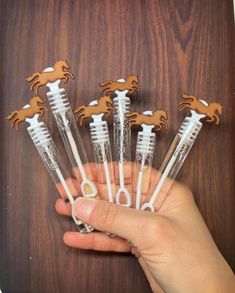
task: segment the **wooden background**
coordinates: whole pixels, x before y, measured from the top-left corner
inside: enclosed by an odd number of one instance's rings
[[[198,205],[219,248],[230,265],[235,269],[235,192],[234,169],[235,158],[234,121],[234,92],[235,78],[233,52],[234,29],[232,0],[113,0],[107,1],[37,0],[0,0],[0,55],[1,59],[0,74],[1,128],[0,229],[0,287],[4,292],[150,292],[150,288],[141,269],[134,258],[130,255],[110,254],[70,249],[62,243],[63,232],[76,229],[72,222],[56,214],[54,204],[58,195],[23,125],[19,133],[9,127],[8,123],[2,119],[11,111],[26,104],[31,94],[25,78],[35,71],[42,70],[62,58],[67,58],[76,77],[67,87],[72,105],[81,105],[97,97],[99,93],[98,81],[121,78],[131,73],[139,74],[141,90],[138,97],[133,103],[133,108],[141,111],[158,107],[166,108],[169,112],[170,131],[157,144],[154,166],[159,166],[185,114],[179,113],[177,109],[178,98],[182,92],[192,93],[200,97],[205,97],[210,101],[216,100],[224,105],[224,113],[221,123],[218,127],[211,125],[204,126],[192,151],[179,175],[179,179],[190,185],[194,193]],[[48,124],[57,142],[59,138],[55,123],[49,114]],[[87,129],[81,129],[91,160],[92,156]]]

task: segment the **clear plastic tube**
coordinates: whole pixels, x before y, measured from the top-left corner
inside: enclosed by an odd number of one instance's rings
[[[112,160],[111,149],[108,129],[107,122],[102,120],[98,122],[91,122],[90,125],[91,141],[92,139],[93,149],[94,155],[97,168],[98,179],[100,195],[103,199],[107,199],[106,196],[108,195],[108,202],[114,202],[115,187],[114,176],[114,172]]]
[[[146,194],[149,192],[150,183],[151,175],[151,169],[153,160],[156,134],[151,132],[139,131],[138,133],[136,151],[136,156],[137,172],[138,172],[137,176],[137,180],[136,185],[134,181],[134,185],[136,186],[136,209],[140,209],[141,199],[141,195]]]
[[[200,131],[203,124],[192,116],[190,117],[186,117],[183,122],[169,150],[166,155],[164,160],[159,170],[159,175],[156,182],[152,195],[149,202],[145,203],[141,208],[143,210],[149,209],[154,212],[154,204],[160,193],[161,193],[161,203],[168,192],[176,177],[181,167],[192,147],[194,143],[196,138]],[[167,180],[168,177],[172,180]]]
[[[58,152],[50,134],[46,126],[43,122],[35,123],[27,128],[28,132],[32,139],[46,167],[57,188],[60,193],[64,193],[68,198],[73,207],[74,201],[74,196],[78,196],[77,191],[69,174],[65,168],[64,164]],[[94,228],[81,221],[76,217],[74,213],[72,213],[73,220],[74,220],[78,228],[79,232],[83,233],[87,233],[92,231]]]
[[[126,119],[125,114],[129,112],[130,106],[130,98],[122,94],[118,94],[118,96],[113,99],[113,104],[116,110],[116,114],[114,116],[114,160],[118,163],[115,167],[115,179],[116,183],[119,187],[116,194],[116,200],[117,204],[121,204],[125,206],[131,206],[132,202],[131,196],[132,192],[131,177],[132,172],[131,167],[131,130],[125,126]]]
[[[95,197],[97,193],[96,187],[92,180],[93,179],[92,172],[89,166],[87,156],[76,123],[75,118],[63,88],[59,88],[47,93],[48,99],[59,130],[67,152],[71,163],[73,168],[73,172],[78,181],[81,183],[81,189],[84,197]],[[84,165],[87,165],[85,170]]]

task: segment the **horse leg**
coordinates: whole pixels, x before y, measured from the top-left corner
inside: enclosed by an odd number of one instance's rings
[[[133,124],[132,123],[131,121],[127,121],[127,123],[125,123],[125,128],[126,126],[129,130],[131,128]]]
[[[183,107],[180,107],[180,111],[184,110],[185,109],[191,109],[190,105],[188,104],[184,104]]]
[[[11,126],[13,129],[15,122],[16,124],[17,119],[18,119],[20,118],[16,117],[12,120]]]
[[[218,125],[219,121],[219,119],[217,115],[215,114],[213,114],[212,119],[213,117],[213,121],[216,122],[214,123]]]
[[[77,116],[77,120],[80,120],[82,116],[83,117],[86,116],[84,112],[82,113],[81,113]]]
[[[105,87],[107,88],[103,88],[101,92],[102,96],[104,93],[104,95],[108,95],[106,94],[110,91],[110,87]]]
[[[164,126],[166,130],[168,129],[168,125],[165,121],[161,121],[160,123],[161,127]]]
[[[182,101],[178,104],[181,105],[191,105],[191,102],[187,101]]]
[[[213,122],[214,121],[214,117],[212,116],[208,116],[206,120],[208,122]]]
[[[36,82],[35,82],[31,88],[32,90],[35,89],[36,90],[36,94],[38,94],[39,87],[43,85],[43,84],[40,83],[40,81]]]
[[[86,106],[80,106],[80,107],[74,110],[73,112],[76,114],[80,113],[83,109],[85,111]]]
[[[127,120],[125,124],[128,128],[131,128],[134,123],[136,120],[134,119],[129,119],[131,120]]]
[[[73,80],[75,78],[73,74],[70,72],[65,72],[65,74],[64,75],[72,78]]]
[[[86,114],[82,115],[81,115],[79,119],[79,125],[82,126],[84,118],[88,118],[84,115]]]
[[[36,86],[37,88],[40,83],[40,81],[35,81],[31,86],[31,90],[33,91]]]
[[[115,112],[115,109],[113,107],[109,106],[108,108],[107,106],[107,110],[111,113],[111,112]]]
[[[44,109],[47,113],[49,111],[47,107],[43,106],[40,106],[40,109],[44,111]]]
[[[104,115],[105,117],[109,117],[111,113],[110,112],[108,109],[104,112]]]
[[[65,76],[60,79],[62,80],[64,84],[68,82],[69,79],[68,76],[63,75]]]
[[[43,110],[39,110],[39,115],[41,118],[44,114],[44,111]]]
[[[16,130],[20,129],[19,128],[19,123],[21,122],[19,118],[17,118],[13,121],[12,126],[12,127],[16,126]]]

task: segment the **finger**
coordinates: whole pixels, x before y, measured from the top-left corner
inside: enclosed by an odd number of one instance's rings
[[[66,216],[71,216],[71,205],[68,201],[67,203],[62,199],[58,199],[56,202],[55,207],[56,211],[61,215]]]
[[[126,240],[119,238],[115,238],[113,239],[107,236],[106,234],[98,232],[94,232],[87,234],[82,234],[78,232],[66,232],[64,235],[64,243],[69,246],[72,247],[82,249],[90,249],[100,251],[104,251],[125,252],[130,252],[130,248],[128,245]]]
[[[97,185],[99,192],[99,198],[107,201],[110,201],[109,196],[109,192],[111,193],[110,196],[113,200],[114,203],[115,201],[116,187],[118,186],[115,186],[114,182],[110,184],[110,191],[107,184],[99,184]],[[111,196],[112,194],[112,198]]]
[[[195,204],[194,198],[192,193],[190,189],[186,186],[180,182],[174,181],[174,182],[167,192],[164,190],[160,192],[155,204],[156,208],[157,211],[161,213],[170,210],[171,212],[176,209],[174,208],[180,207],[180,208],[184,207],[187,202],[193,203]]]
[[[107,181],[105,165],[104,163],[99,163],[101,164],[96,164],[97,175],[97,179],[100,184],[106,184]],[[107,167],[108,174],[112,183],[115,181],[114,174],[113,162],[110,162],[106,165]]]
[[[65,181],[70,192],[75,198],[77,196],[82,193],[81,192],[80,186],[76,180],[72,178],[67,178]],[[67,195],[65,190],[62,184],[62,183],[58,182],[60,183],[56,183],[56,187],[62,198],[65,199],[67,198]]]
[[[103,231],[109,232],[131,241],[135,246],[142,241],[143,241],[142,236],[143,235],[142,230],[150,224],[155,224],[156,220],[159,216],[155,213],[151,213],[143,211],[132,209],[122,206],[114,204],[109,203],[103,200],[87,199],[83,198],[79,198],[75,200],[74,208],[74,212],[78,218],[89,224],[93,226],[97,229]]]
[[[95,182],[97,181],[97,170],[95,162],[91,162],[83,165],[83,168],[86,174],[87,178]],[[82,181],[82,178],[81,173],[78,167],[74,167],[72,170],[74,176],[75,176],[79,183],[83,182]]]
[[[188,189],[188,187],[187,187],[181,183],[171,178],[167,178],[162,186],[162,187],[155,201],[154,206],[155,204],[155,209],[159,211],[161,208],[165,200],[170,194],[174,195],[175,200],[177,198],[180,193],[182,198],[185,194],[189,194]],[[156,188],[161,177],[162,172],[161,174],[157,169],[152,169],[151,177],[151,181],[148,194],[143,194],[141,198],[142,202],[149,202]]]

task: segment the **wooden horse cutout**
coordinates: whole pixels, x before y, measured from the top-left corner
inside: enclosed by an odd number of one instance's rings
[[[103,113],[106,117],[109,117],[111,113],[111,112],[115,112],[115,108],[112,105],[112,99],[109,97],[111,96],[103,96],[98,100],[98,104],[93,105],[81,106],[72,112],[79,115],[76,118],[79,123],[79,125],[82,125],[83,121],[85,118],[89,118],[93,115],[98,115]]]
[[[125,114],[125,116],[127,119],[125,123],[127,127],[138,126],[139,126],[142,124],[148,125],[152,125],[156,126],[153,128],[157,131],[162,130],[160,129],[165,128],[166,131],[168,129],[168,125],[166,121],[167,121],[168,117],[167,116],[167,112],[163,110],[155,110],[152,115],[146,114],[142,114],[138,112],[133,112]]]
[[[74,79],[74,75],[69,71],[65,71],[66,69],[70,69],[70,67],[66,60],[61,60],[56,62],[53,66],[54,70],[50,72],[36,72],[26,79],[29,83],[33,82],[31,86],[31,90],[36,90],[37,94],[39,89],[41,86],[47,85],[45,84],[50,83],[54,82],[59,79],[63,81],[63,83],[67,83],[70,76],[73,80]]]
[[[209,103],[209,105],[208,106],[204,105],[202,101],[199,100],[194,96],[184,94],[182,97],[182,98],[186,100],[179,103],[180,109],[180,111],[187,109],[193,110],[199,114],[203,114],[207,116],[206,121],[209,122],[213,122],[218,125],[219,123],[219,116],[222,112],[222,107],[220,103],[215,102]]]
[[[41,97],[39,96],[33,96],[29,101],[29,107],[14,111],[5,118],[10,121],[12,120],[12,122],[11,126],[16,128],[17,131],[19,128],[19,124],[24,121],[25,121],[26,118],[32,118],[35,114],[39,114],[41,118],[42,117],[48,109],[44,106],[43,105],[43,101]]]
[[[138,85],[139,81],[137,76],[135,75],[129,75],[125,80],[125,82],[116,81],[110,80],[100,83],[101,91],[101,95],[105,95],[113,93],[117,90],[120,91],[128,90],[129,94],[131,94],[135,92],[133,91],[137,91],[140,89]]]

